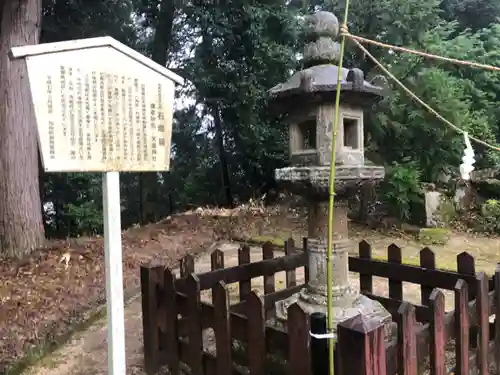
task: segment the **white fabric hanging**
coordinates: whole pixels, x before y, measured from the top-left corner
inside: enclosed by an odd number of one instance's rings
[[[310,331],[310,336],[317,339],[325,339],[336,338],[336,335],[333,333],[316,334],[311,332]]]
[[[463,132],[465,144],[464,155],[462,158],[463,163],[460,166],[460,170],[461,176],[463,180],[470,180],[470,175],[474,168],[475,159],[474,156],[474,151],[471,145],[471,143],[467,132]]]

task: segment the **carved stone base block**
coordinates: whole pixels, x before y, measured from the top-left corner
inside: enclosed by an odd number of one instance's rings
[[[393,327],[391,314],[380,303],[360,294],[352,289],[348,277],[348,253],[353,244],[347,239],[339,239],[333,242],[332,273],[332,312],[335,331],[338,323],[360,314],[385,324],[386,330],[386,339],[392,337]],[[309,274],[309,281],[305,288],[298,293],[284,300],[277,302],[276,307],[277,318],[283,321],[287,319],[287,308],[292,304],[297,302],[307,314],[317,312],[327,314],[328,307],[327,298],[327,245],[325,239],[308,239],[307,253]]]
[[[383,323],[385,326],[385,336],[388,341],[391,339],[394,333],[394,326],[391,315],[378,301],[375,301],[363,295],[351,292],[350,294],[334,300],[332,304],[332,309],[334,333],[336,335],[336,328],[338,324],[359,314]],[[276,307],[276,318],[282,321],[286,321],[287,317],[287,310],[290,305],[297,302],[307,314],[311,314],[315,312],[319,312],[327,315],[328,311],[326,297],[318,295],[311,295],[305,287],[302,291],[284,300],[277,302]]]

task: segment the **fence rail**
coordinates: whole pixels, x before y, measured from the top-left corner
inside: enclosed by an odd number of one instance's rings
[[[494,290],[489,292],[489,280],[483,272],[475,276],[475,287],[478,299],[469,303],[468,284],[463,280],[458,280],[454,288],[455,296],[455,310],[446,314],[444,307],[445,297],[441,291],[436,289],[431,293],[429,307],[432,312],[432,321],[419,328],[416,319],[414,306],[406,302],[402,303],[394,317],[398,325],[397,339],[387,344],[383,339],[383,326],[360,315],[338,325],[338,344],[340,363],[340,374],[379,375],[393,374],[406,375],[416,375],[427,369],[431,375],[442,375],[450,373],[463,375],[476,374],[487,375],[491,369],[498,371],[500,362],[500,326],[498,318],[493,325],[489,321],[490,314],[500,314],[498,302],[500,287],[497,282]],[[455,340],[454,350],[445,351],[446,345],[451,339]],[[470,327],[476,327],[479,335],[470,337]],[[494,280],[499,280],[500,272],[497,268]],[[477,340],[477,347],[473,348],[470,343]],[[424,368],[428,359],[428,369]]]
[[[319,375],[313,372],[311,351],[309,318],[296,303],[288,308],[288,323],[282,326],[271,319],[275,316],[275,303],[292,295],[305,286],[297,282],[296,269],[306,265],[306,252],[296,248],[292,240],[285,243],[285,255],[274,259],[274,246],[267,244],[262,247],[262,261],[250,263],[250,248],[243,245],[239,251],[237,266],[224,268],[224,253],[217,249],[211,256],[211,271],[195,274],[195,261],[189,255],[181,260],[180,277],[176,278],[173,271],[162,267],[141,267],[141,276],[145,364],[148,375],[156,373],[162,365],[167,365],[173,375],[186,366],[193,375],[212,374],[242,374],[245,368],[253,374]],[[387,250],[387,261],[373,259],[371,246],[365,240],[359,244],[359,257],[349,257],[349,270],[359,274],[361,292],[378,300],[390,311],[397,326],[397,334],[388,343],[383,340],[383,326],[360,315],[339,325],[336,346],[336,375],[391,375],[418,374],[425,370],[432,375],[447,374],[451,367],[450,360],[456,358],[455,374],[487,374],[488,367],[500,368],[500,318],[490,325],[489,317],[499,311],[500,281],[500,269],[491,280],[484,273],[476,274],[473,257],[466,253],[457,255],[457,272],[436,269],[435,254],[426,247],[420,253],[420,266],[402,264],[401,248],[391,244]],[[421,304],[414,305],[404,302],[403,281],[421,285]],[[388,278],[389,297],[374,295],[373,277]],[[455,297],[455,310],[445,313],[445,297],[441,289],[453,290]],[[276,272],[286,272],[286,288],[278,291],[274,287]],[[264,277],[263,295],[251,290],[251,280],[257,277]],[[239,300],[231,305],[228,284],[238,282]],[[212,303],[202,301],[201,295],[211,289]],[[445,350],[445,345],[454,339],[455,348]]]
[[[293,333],[289,335],[284,331],[266,325],[266,317],[273,316],[275,303],[299,291],[303,286],[296,283],[295,268],[303,264],[304,254],[295,253],[285,257],[270,259],[271,246],[263,246],[263,252],[266,260],[256,263],[248,263],[250,256],[248,247],[242,247],[240,251],[240,266],[229,269],[220,269],[223,265],[223,253],[216,250],[212,255],[212,267],[215,271],[198,275],[194,274],[194,263],[191,257],[184,258],[181,264],[181,279],[176,279],[172,271],[161,267],[141,267],[141,274],[145,362],[147,373],[154,373],[166,363],[174,374],[178,371],[180,363],[186,363],[194,374],[242,373],[231,365],[232,343],[236,341],[248,347],[249,368],[254,371],[262,367],[262,353],[272,352],[287,356],[289,351],[287,361],[293,370],[292,374],[297,374],[305,367],[310,368],[309,364],[302,363],[311,357],[307,353],[309,345],[309,319],[297,305],[290,306],[288,324],[293,324]],[[240,303],[230,306],[227,284],[236,281],[240,281]],[[287,288],[279,291],[274,291],[274,272],[287,271]],[[265,295],[261,296],[250,288],[250,279],[259,276],[267,278],[264,282]],[[215,340],[216,356],[203,343],[203,331],[211,327],[214,332],[213,337],[208,339]],[[200,298],[201,291],[212,289],[212,304],[202,302]],[[235,274],[235,269],[244,270],[239,274]],[[305,357],[297,354],[306,353]],[[165,348],[176,348],[169,351]]]

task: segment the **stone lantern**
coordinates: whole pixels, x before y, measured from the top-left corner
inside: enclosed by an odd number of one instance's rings
[[[305,69],[294,74],[287,82],[279,84],[269,91],[272,106],[286,114],[285,118],[289,128],[290,167],[275,170],[275,177],[280,185],[293,193],[302,195],[308,203],[308,231],[307,248],[309,277],[308,284],[302,291],[277,305],[278,319],[286,319],[286,307],[297,301],[306,312],[327,312],[327,255],[329,183],[332,141],[332,129],[335,112],[335,100],[337,84],[339,44],[335,42],[339,31],[338,19],[331,13],[322,11],[306,17],[308,37],[309,41],[304,50]],[[347,200],[365,183],[384,178],[384,168],[369,162],[364,155],[364,109],[369,108],[381,98],[386,90],[386,80],[382,77],[376,77],[369,82],[364,80],[364,73],[359,69],[342,68],[341,99],[335,161],[336,166],[335,185],[335,204],[333,234],[333,310],[335,326],[340,322],[361,312],[386,323],[391,323],[391,315],[380,303],[361,295],[350,286],[348,276],[348,255],[354,244],[348,239]]]

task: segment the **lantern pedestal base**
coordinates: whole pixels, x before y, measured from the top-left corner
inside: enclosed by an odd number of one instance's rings
[[[349,291],[349,294],[335,298],[332,302],[333,327],[333,332],[336,336],[337,325],[342,322],[355,316],[360,314],[376,321],[384,323],[385,329],[385,338],[389,341],[395,332],[395,323],[393,323],[391,315],[379,302],[362,295]],[[284,300],[277,302],[276,307],[277,320],[287,321],[287,308],[294,303],[298,303],[305,312],[310,315],[317,312],[328,315],[327,300],[326,296],[310,294],[306,287],[302,291]]]
[[[331,303],[333,318],[334,335],[338,324],[359,314],[384,324],[386,330],[385,339],[391,339],[393,332],[392,315],[378,302],[360,294],[352,288],[349,282],[348,262],[349,250],[352,246],[352,242],[347,239],[334,239],[331,269],[332,283],[332,299]],[[307,267],[309,271],[309,279],[306,286],[299,292],[284,300],[277,302],[276,307],[277,318],[282,321],[287,320],[287,308],[294,303],[298,303],[307,314],[318,313],[328,314],[327,287],[328,283],[327,274],[328,265],[327,258],[327,242],[321,238],[307,238]],[[347,232],[345,210],[338,208],[337,225],[333,226],[338,232],[342,232],[341,227],[344,226],[344,232]]]

